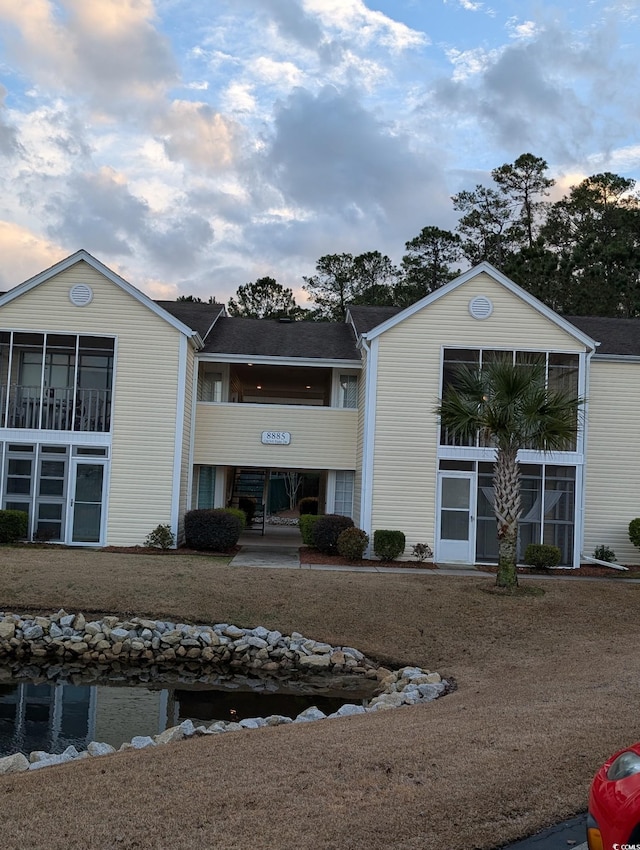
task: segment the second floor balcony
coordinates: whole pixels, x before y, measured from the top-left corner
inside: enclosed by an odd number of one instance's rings
[[[48,430],[78,432],[109,432],[111,428],[111,414],[114,352],[114,339],[84,335],[14,331],[0,331],[0,427],[10,429]]]

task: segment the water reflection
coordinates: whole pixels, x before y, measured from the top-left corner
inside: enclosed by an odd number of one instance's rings
[[[61,754],[70,744],[82,751],[92,740],[109,743],[116,748],[137,735],[154,735],[189,718],[197,725],[209,724],[217,720],[235,720],[281,714],[292,718],[313,704],[328,714],[347,702],[361,702],[372,693],[371,683],[362,683],[358,693],[351,690],[339,696],[324,696],[316,690],[312,693],[286,693],[279,689],[277,681],[253,680],[241,675],[235,682],[230,676],[223,686],[214,687],[209,683],[183,684],[179,687],[162,687],[151,683],[133,685],[116,681],[93,684],[80,684],[61,679],[50,681],[5,680],[0,686],[0,756],[19,751],[27,755],[35,750]]]

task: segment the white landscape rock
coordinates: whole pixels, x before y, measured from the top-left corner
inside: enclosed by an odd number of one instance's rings
[[[17,753],[1,758],[0,759],[0,775],[5,775],[24,771],[28,770],[30,765],[29,761],[25,755],[21,753]]]

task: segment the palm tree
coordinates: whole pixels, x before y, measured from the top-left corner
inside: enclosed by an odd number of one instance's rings
[[[513,589],[517,584],[516,564],[518,525],[521,514],[520,487],[520,471],[517,456],[520,449],[532,449],[544,452],[572,449],[580,425],[582,400],[572,393],[555,390],[547,384],[544,364],[534,360],[514,363],[509,354],[477,369],[461,366],[451,385],[446,388],[436,410],[444,427],[464,437],[473,437],[480,433],[484,445],[495,446],[494,479],[494,512],[496,517],[499,554],[497,586]]]

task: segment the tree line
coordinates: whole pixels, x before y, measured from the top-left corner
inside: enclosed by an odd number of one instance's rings
[[[379,252],[328,254],[316,261],[315,274],[304,277],[304,289],[312,305],[307,309],[296,304],[293,291],[267,276],[241,286],[228,304],[229,315],[262,318],[288,317],[295,320],[342,321],[349,305],[408,306],[456,277],[464,265],[471,267],[485,259],[559,314],[622,317],[640,317],[640,197],[635,191],[635,181],[609,172],[595,174],[572,186],[558,202],[547,200],[555,181],[549,177],[546,160],[526,152],[513,161],[491,171],[492,184],[462,191],[452,197],[453,208],[460,214],[455,232],[429,225],[405,244],[405,253],[399,266]],[[188,295],[178,300],[200,300]]]

